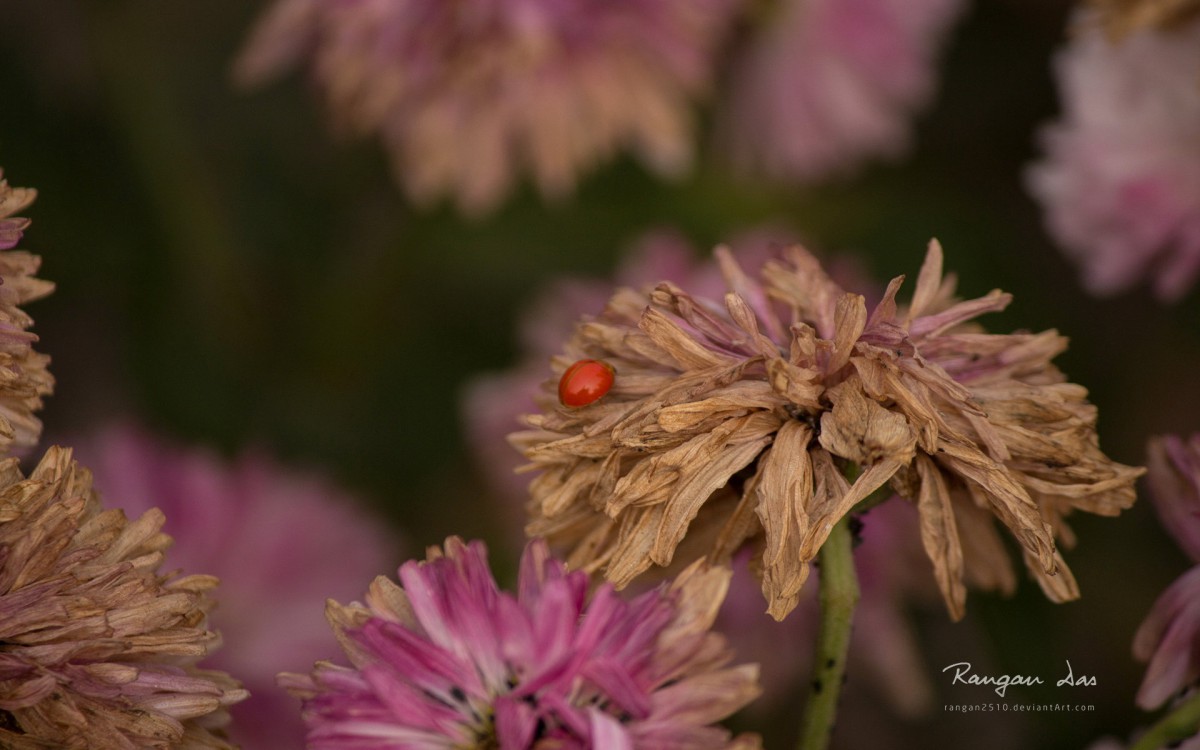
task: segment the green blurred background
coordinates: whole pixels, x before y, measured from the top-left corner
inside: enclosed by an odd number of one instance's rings
[[[452,534],[488,539],[504,565],[517,553],[464,441],[458,401],[466,381],[516,362],[514,322],[538,286],[561,275],[607,276],[629,242],[650,227],[677,226],[703,248],[762,221],[789,226],[824,252],[856,252],[879,279],[917,270],[928,238],[939,237],[968,297],[999,287],[1016,294],[1011,310],[984,322],[994,329],[1058,328],[1073,340],[1059,363],[1099,406],[1102,445],[1118,461],[1140,464],[1148,434],[1200,430],[1200,293],[1164,308],[1143,291],[1107,300],[1092,299],[1043,231],[1039,211],[1022,189],[1022,171],[1037,153],[1035,131],[1058,111],[1049,62],[1063,35],[1069,4],[1036,0],[993,0],[975,3],[953,34],[943,59],[939,97],[919,121],[915,149],[903,163],[871,166],[847,179],[809,190],[738,183],[705,149],[694,177],[681,184],[659,184],[628,160],[586,176],[574,198],[547,207],[526,187],[498,213],[467,222],[447,207],[423,213],[409,205],[391,180],[378,143],[337,139],[302,75],[247,95],[229,85],[229,64],[262,4],[217,0],[194,4],[153,0],[0,0],[0,163],[11,183],[40,190],[23,246],[44,256],[43,276],[58,283],[57,293],[30,309],[59,385],[44,413],[49,437],[77,434],[116,418],[139,420],[170,436],[234,453],[249,444],[264,446],[293,463],[318,467],[375,503],[417,549]],[[972,593],[966,622],[951,626],[939,612],[918,622],[940,703],[996,700],[986,689],[950,688],[939,669],[972,653],[980,671],[1061,676],[1064,660],[1099,679],[1096,688],[1009,690],[1009,702],[1086,698],[1096,712],[1010,715],[934,713],[913,725],[880,723],[895,746],[1078,748],[1102,732],[1122,736],[1147,719],[1131,703],[1142,672],[1130,655],[1131,635],[1159,591],[1187,566],[1144,502],[1119,519],[1078,518],[1080,548],[1068,554],[1085,596],[1075,604],[1052,606],[1028,580],[1013,600]],[[787,746],[793,716],[765,725],[768,747]]]

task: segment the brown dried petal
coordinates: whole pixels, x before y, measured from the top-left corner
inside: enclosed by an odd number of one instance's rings
[[[943,440],[937,457],[939,462],[964,479],[974,483],[986,497],[993,511],[1010,530],[1025,549],[1029,551],[1047,573],[1055,572],[1054,545],[1049,528],[1042,518],[1036,506],[1024,488],[1016,482],[1008,471],[977,449],[965,444]]]
[[[964,567],[967,578],[973,586],[987,590],[996,590],[1010,595],[1016,589],[1016,580],[1008,554],[990,513],[973,502],[970,497],[956,497],[952,505],[964,557]]]
[[[1052,574],[1046,573],[1026,551],[1024,555],[1027,569],[1033,574],[1044,594],[1052,601],[1058,603],[1079,599],[1080,592],[1075,578],[1058,551],[1054,552],[1056,564],[1056,572]]]
[[[959,620],[964,616],[966,592],[963,582],[963,554],[949,492],[941,473],[931,459],[920,455],[915,462],[920,479],[920,491],[918,502],[922,542],[926,552],[933,564],[936,579],[953,620]]]
[[[1112,41],[1118,42],[1128,35],[1144,29],[1158,29],[1169,30],[1177,27],[1200,15],[1200,0],[1091,0],[1090,4],[1098,10],[1098,16],[1083,16],[1083,23],[1101,23]]]
[[[932,239],[929,244],[926,255],[919,273],[912,300],[905,318],[907,323],[932,311],[932,307],[938,298],[942,283],[943,265],[943,251],[939,241]]]
[[[728,366],[734,362],[732,358],[705,347],[699,343],[677,324],[657,309],[651,307],[646,309],[639,323],[639,328],[663,351],[668,354],[681,370],[695,370],[713,367]]]
[[[732,418],[741,417],[752,411],[770,411],[782,405],[780,397],[766,381],[740,381],[715,390],[704,399],[660,408],[658,412],[658,424],[667,432],[679,432],[685,430],[695,430],[706,421],[717,422]]]
[[[716,435],[727,432],[722,445],[707,457],[700,453],[695,456],[696,463],[685,465],[681,481],[667,504],[666,513],[651,555],[658,565],[668,565],[676,547],[703,503],[716,490],[725,485],[735,473],[750,464],[771,441],[772,435],[779,426],[779,419],[773,415],[762,412],[737,420],[711,434]]]
[[[810,525],[801,548],[801,558],[807,561],[814,558],[836,524],[859,503],[885,484],[904,466],[903,462],[893,459],[882,459],[866,468],[856,479],[854,483],[840,496],[828,496],[827,501],[819,505],[815,504],[809,511]]]
[[[758,496],[752,487],[751,479],[746,485],[732,512],[723,520],[708,552],[707,558],[714,563],[727,563],[744,543],[763,532],[763,528],[757,514]]]
[[[748,341],[744,343],[735,339],[730,343],[743,346],[747,349],[757,352],[761,356],[768,358],[777,356],[780,350],[778,345],[761,334],[756,316],[746,301],[736,294],[729,293],[725,295],[725,304],[731,318],[746,335]]]
[[[832,454],[848,459],[862,466],[873,464],[885,459],[907,464],[915,453],[916,435],[903,416],[888,410],[863,395],[861,382],[856,376],[827,391],[828,398],[834,403],[833,409],[821,416],[820,444]]]
[[[814,485],[813,471],[807,448],[812,438],[812,428],[792,419],[781,427],[774,443],[760,461],[759,475],[754,483],[754,493],[758,497],[757,512],[767,537],[762,559],[763,573],[762,582],[763,592],[770,604],[769,613],[778,620],[787,612],[778,610],[786,603],[795,601],[808,575],[808,565],[801,555],[801,545],[807,533],[809,524],[808,509],[811,504]]]
[[[778,300],[792,308],[794,321],[811,321],[819,336],[827,339],[832,338],[834,330],[834,310],[838,299],[844,294],[844,290],[827,275],[819,262],[811,253],[797,245],[784,250],[785,264],[770,260],[763,266],[762,275],[767,295],[772,299]]]
[[[735,350],[743,354],[752,354],[754,350],[746,348],[745,331],[713,310],[697,302],[693,297],[670,282],[662,282],[650,293],[650,306],[662,312],[675,315],[689,328],[699,334],[698,339],[710,342],[719,342],[722,349]]]
[[[889,366],[876,357],[883,356],[879,349],[860,344],[859,352],[866,350],[868,357],[854,357],[851,361],[867,395],[877,401],[892,400],[903,414],[911,426],[916,429],[919,447],[929,454],[935,450],[939,434],[947,426],[934,403],[927,387],[916,381],[901,379],[899,371],[893,366]]]
[[[751,281],[734,258],[728,247],[719,245],[714,251],[714,256],[717,261],[724,279],[731,292],[747,302],[752,310],[757,311],[757,317],[766,329],[766,333],[773,341],[785,341],[786,339],[783,326],[772,309],[766,294],[760,285]]]
[[[771,388],[790,403],[798,407],[815,411],[821,408],[819,398],[825,388],[817,381],[818,375],[816,370],[798,366],[779,358],[767,360],[767,377]]]
[[[847,293],[838,300],[835,310],[833,348],[832,356],[825,368],[826,373],[834,373],[840,371],[848,362],[853,350],[867,323],[867,315],[865,299],[862,295]]]
[[[608,579],[618,588],[622,588],[650,568],[653,563],[651,556],[665,515],[665,508],[662,504],[649,507],[630,508],[623,513],[618,522],[617,541],[605,572]]]

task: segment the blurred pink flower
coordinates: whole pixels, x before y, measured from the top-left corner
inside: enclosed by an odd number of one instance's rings
[[[425,562],[405,562],[398,573],[403,589],[384,576],[374,580],[364,605],[329,605],[328,616],[353,667],[318,662],[310,675],[284,674],[279,681],[304,700],[304,715],[309,726],[308,747],[318,750],[469,747],[657,750],[759,747],[755,736],[730,737],[726,730],[713,725],[757,696],[755,666],[726,667],[731,655],[722,637],[708,631],[728,584],[729,570],[693,566],[671,584],[625,602],[606,584],[588,598],[588,576],[580,571],[568,573],[540,540],[530,543],[523,556],[516,596],[499,590],[488,566],[484,544],[449,538],[443,549],[432,548]]]
[[[1200,18],[1171,31],[1139,30],[1114,45],[1091,16],[1081,16],[1076,25],[1076,33],[1055,61],[1063,110],[1062,120],[1048,127],[1040,136],[1047,156],[1028,171],[1028,188],[1044,207],[1049,231],[1082,270],[1086,288],[1099,295],[1123,291],[1148,276],[1158,297],[1166,302],[1183,296],[1194,283],[1200,263]]]
[[[933,693],[913,629],[905,610],[915,603],[937,604],[937,592],[924,560],[917,515],[909,504],[888,501],[861,516],[860,542],[853,553],[861,591],[851,643],[848,681],[870,683],[898,716],[914,717],[931,708]],[[751,707],[768,711],[796,695],[797,682],[812,672],[811,658],[818,630],[819,610],[816,586],[804,588],[797,611],[781,622],[765,615],[761,585],[748,570],[745,559],[734,565],[734,575],[729,594],[714,627],[727,635],[736,647],[739,658],[760,663],[763,697]],[[781,643],[789,645],[788,658],[780,658]]]
[[[450,194],[465,212],[480,213],[494,208],[511,189],[519,173],[529,171],[542,193],[552,198],[569,192],[581,174],[628,148],[659,175],[676,176],[688,168],[691,156],[692,102],[710,89],[716,53],[740,0],[562,0],[553,4],[531,0],[339,0],[278,0],[258,24],[236,64],[235,76],[245,84],[260,83],[307,58],[338,125],[356,133],[378,133],[390,153],[396,176],[414,200],[425,203]]]
[[[1200,564],[1173,582],[1158,599],[1134,637],[1134,654],[1141,660],[1149,662],[1137,699],[1138,705],[1147,710],[1155,709],[1200,678]],[[1165,436],[1152,439],[1148,445],[1148,478],[1154,503],[1163,524],[1193,561],[1200,563],[1200,432],[1186,440],[1176,436]]]
[[[943,37],[964,6],[964,0],[780,0],[733,64],[728,91],[728,100],[719,114],[718,139],[740,172],[782,180],[808,182],[851,170],[869,156],[897,157],[910,147],[913,114],[930,102],[935,86],[935,60]]]
[[[134,518],[156,506],[166,514],[165,530],[176,538],[165,567],[204,571],[220,578],[219,605],[211,617],[212,626],[222,634],[223,646],[205,665],[228,671],[243,681],[252,697],[232,709],[231,736],[247,750],[302,747],[304,728],[297,715],[296,701],[276,685],[275,675],[282,670],[301,668],[337,648],[321,613],[327,597],[352,597],[361,590],[361,580],[391,566],[396,542],[385,535],[385,527],[362,512],[355,499],[317,476],[287,471],[261,455],[249,454],[230,466],[208,452],[184,450],[157,439],[137,428],[114,427],[77,442],[76,454],[92,468],[99,493]]]

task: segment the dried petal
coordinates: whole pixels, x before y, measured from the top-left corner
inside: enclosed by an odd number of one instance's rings
[[[1058,334],[985,334],[972,320],[982,313],[1003,309],[1012,298],[998,291],[968,302],[953,298],[954,278],[943,277],[941,245],[932,242],[920,274],[913,306],[906,310],[895,302],[904,277],[896,278],[869,315],[862,297],[842,291],[803,248],[791,248],[783,260],[765,263],[760,286],[725,254],[718,254],[733,291],[717,303],[668,284],[637,294],[621,290],[596,322],[580,327],[566,346],[567,357],[599,357],[634,379],[627,387],[615,383],[603,409],[566,411],[546,395],[543,415],[528,418],[539,429],[512,437],[543,474],[533,482],[532,528],[571,548],[570,560],[623,586],[644,571],[673,562],[682,544],[715,562],[731,559],[735,545],[762,535],[758,569],[771,614],[781,618],[795,606],[808,566],[835,525],[873,492],[889,482],[921,511],[923,541],[952,617],[964,615],[965,581],[1010,590],[1014,583],[1006,551],[991,523],[998,518],[1015,537],[1032,574],[1052,600],[1065,600],[1079,594],[1055,540],[1074,541],[1063,517],[1074,510],[1113,515],[1133,503],[1133,483],[1142,470],[1113,463],[1098,448],[1095,411],[1081,387],[1068,383],[1050,361],[1066,344]],[[793,315],[786,332],[772,321],[780,305]]]

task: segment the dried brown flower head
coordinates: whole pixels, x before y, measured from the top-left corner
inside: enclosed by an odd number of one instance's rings
[[[52,283],[33,277],[40,265],[40,257],[15,248],[30,220],[15,215],[29,206],[36,197],[36,190],[10,187],[0,171],[0,456],[12,454],[14,448],[31,448],[40,437],[42,425],[34,413],[42,408],[42,397],[52,392],[54,381],[47,370],[48,356],[33,351],[32,346],[38,337],[28,331],[33,321],[19,306],[48,295],[54,288]]]
[[[217,582],[210,576],[161,574],[158,569],[171,538],[160,531],[163,515],[156,509],[131,522],[118,510],[103,510],[91,487],[91,475],[70,461],[70,451],[52,447],[27,479],[21,475],[15,458],[0,462],[0,746],[17,750],[55,748],[231,748],[218,728],[228,719],[226,707],[247,695],[227,674],[195,668],[195,663],[217,644],[219,637],[205,628],[209,591]]]
[[[1200,0],[1090,0],[1090,5],[1097,10],[1097,16],[1086,16],[1088,23],[1098,21],[1104,28],[1112,40],[1119,40],[1134,32],[1144,29],[1171,29],[1179,26],[1200,14]]]
[[[609,395],[582,409],[561,408],[546,389],[542,413],[525,418],[530,429],[509,437],[540,472],[531,484],[531,532],[569,549],[568,561],[624,585],[650,568],[705,555],[723,561],[748,540],[761,545],[760,571],[770,614],[781,619],[794,607],[812,561],[836,522],[885,483],[919,508],[923,542],[950,612],[956,620],[964,614],[965,580],[1010,591],[1016,582],[993,517],[1005,524],[1022,548],[1026,565],[1053,601],[1077,598],[1077,587],[1055,544],[1075,541],[1062,518],[1074,509],[1113,516],[1134,502],[1133,482],[1142,470],[1116,464],[1100,451],[1095,430],[1096,412],[1082,387],[1068,382],[1051,361],[1067,344],[1056,332],[987,334],[969,320],[1006,307],[1012,297],[997,291],[969,302],[955,299],[953,278],[942,279],[942,248],[931,244],[907,310],[894,300],[904,277],[895,278],[869,315],[863,296],[842,291],[807,252],[796,246],[762,268],[760,281],[746,274],[724,248],[716,251],[729,289],[722,303],[695,297],[667,282],[645,291],[620,289],[597,319],[583,322],[553,365],[557,373],[579,357],[601,358],[616,368],[617,379]]]

